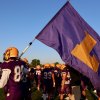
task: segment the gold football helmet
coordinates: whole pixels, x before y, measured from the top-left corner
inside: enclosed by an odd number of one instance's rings
[[[41,67],[42,66],[38,65],[37,64],[36,69],[41,69]]]
[[[12,57],[16,57],[17,58],[19,54],[19,52],[17,48],[13,47],[9,47],[9,49],[8,47],[4,54],[4,60],[7,60]]]
[[[61,66],[61,64],[56,64],[56,67],[60,68]]]
[[[26,58],[22,58],[22,62],[23,61],[26,63],[28,63],[28,59]]]
[[[55,64],[53,62],[51,65],[50,63],[50,67],[55,67]]]
[[[65,64],[62,64],[60,68],[62,70],[66,67]]]
[[[50,64],[46,63],[48,64],[44,64],[44,68],[50,68]]]

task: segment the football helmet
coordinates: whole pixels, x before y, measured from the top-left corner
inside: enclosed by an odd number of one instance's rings
[[[44,64],[44,68],[50,68],[50,64],[46,63],[48,64]]]
[[[61,64],[56,64],[56,67],[59,68],[61,67]]]
[[[25,61],[23,62],[28,63],[28,59],[27,58],[23,58],[22,61]]]
[[[37,64],[36,69],[41,69],[41,67],[42,66],[38,65]]]
[[[51,65],[50,63],[50,67],[55,67],[55,64],[53,62]]]
[[[62,64],[61,66],[61,70],[62,70],[66,67],[65,64]]]
[[[10,48],[7,48],[3,56],[4,56],[4,60],[8,60],[9,58],[13,57],[17,58],[19,54],[19,52],[17,48],[13,47],[8,47]]]

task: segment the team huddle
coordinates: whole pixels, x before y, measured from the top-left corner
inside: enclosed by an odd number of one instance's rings
[[[67,67],[63,64],[57,64],[56,66],[53,64],[44,64],[43,66],[37,65],[36,68],[30,68],[28,62],[29,61],[25,58],[21,59],[20,57],[19,59],[19,53],[18,49],[14,47],[9,47],[5,52],[3,56],[4,62],[3,61],[0,65],[1,71],[0,88],[3,88],[5,93],[6,100],[32,100],[31,95],[31,91],[32,83],[35,79],[36,85],[37,90],[42,91],[43,95],[43,97],[45,93],[48,96],[45,96],[47,100],[53,100],[53,97],[55,93],[60,96],[60,100],[63,100],[63,94],[71,95],[71,89],[70,82],[71,78],[70,77],[70,73]],[[44,100],[44,96],[43,98]]]

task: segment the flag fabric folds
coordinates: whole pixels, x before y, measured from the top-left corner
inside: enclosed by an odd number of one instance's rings
[[[69,2],[67,2],[58,12],[51,20],[43,29],[36,37],[36,39],[37,39],[45,44],[50,47],[55,49],[59,54],[62,60],[67,64],[68,64],[75,69],[84,75],[88,77],[91,81],[95,89],[99,89],[100,91],[100,38],[99,36],[90,26],[79,14]]]

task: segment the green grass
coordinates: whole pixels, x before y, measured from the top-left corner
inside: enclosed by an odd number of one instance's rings
[[[42,93],[39,91],[35,89],[37,88],[32,88],[32,100],[41,100],[42,98]],[[5,97],[3,89],[0,89],[0,100],[5,100]]]
[[[32,100],[42,100],[42,92],[37,90],[35,89],[37,88],[32,88]],[[3,90],[4,89],[0,89],[0,100],[5,100],[5,96]],[[54,100],[59,100],[57,96]]]
[[[5,100],[5,97],[3,89],[0,89],[0,100]]]
[[[42,100],[42,92],[35,89],[37,88],[33,87],[32,90],[32,100]],[[87,95],[85,96],[89,99],[87,100],[97,100],[97,97],[92,93],[90,93],[92,92],[87,90],[86,93]],[[3,90],[4,89],[0,89],[0,100],[5,100],[5,96]],[[53,99],[55,100],[59,100],[59,97],[57,96]]]
[[[32,100],[41,100],[42,98],[42,93],[40,91],[36,90],[37,91],[32,92]]]

